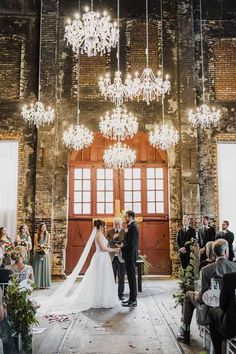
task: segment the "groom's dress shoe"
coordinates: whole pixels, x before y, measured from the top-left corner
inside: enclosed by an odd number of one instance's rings
[[[119,300],[124,300],[124,296],[122,294],[120,297],[119,295]]]
[[[125,304],[129,303],[130,302],[129,298],[128,300],[122,301],[122,305]]]
[[[125,307],[136,307],[137,305],[137,301],[129,301],[125,303],[122,302],[122,306]]]

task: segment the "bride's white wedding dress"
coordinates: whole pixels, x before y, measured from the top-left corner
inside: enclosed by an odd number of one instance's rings
[[[60,291],[68,285],[69,287],[74,284],[73,280],[71,285],[67,280],[49,298],[39,299],[37,300],[41,305],[39,309],[39,314],[43,315],[50,314],[66,314],[84,311],[93,308],[110,308],[115,307],[119,303],[117,295],[117,288],[115,283],[111,260],[108,250],[102,250],[94,235],[96,250],[93,256],[90,264],[81,282],[77,286],[72,294],[66,294],[70,289],[68,288],[67,291]],[[108,241],[103,235],[101,239],[105,249],[108,247]],[[79,268],[83,268],[81,264]],[[91,240],[92,233],[90,237]]]

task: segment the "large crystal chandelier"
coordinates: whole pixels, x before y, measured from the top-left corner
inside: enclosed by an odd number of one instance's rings
[[[93,138],[93,133],[88,130],[87,128],[82,125],[79,124],[80,109],[79,108],[79,73],[80,69],[79,58],[78,56],[77,69],[77,124],[73,126],[72,124],[64,133],[63,136],[63,141],[66,147],[77,150],[81,150],[89,146],[93,143],[94,137]]]
[[[133,137],[137,133],[138,129],[138,125],[137,118],[131,113],[127,112],[127,110],[119,106],[117,106],[110,115],[108,111],[103,118],[102,116],[99,124],[99,128],[103,136],[109,139],[118,140],[118,141],[127,139]]]
[[[41,81],[41,53],[42,31],[42,0],[41,0],[40,7],[40,24],[39,35],[40,33],[39,43],[38,74],[38,94],[37,92],[38,99],[36,103],[34,104],[30,104],[30,106],[24,105],[22,109],[21,115],[25,122],[32,124],[33,124],[38,128],[46,124],[51,124],[55,118],[55,114],[54,109],[53,109],[49,106],[46,108],[40,99],[41,91],[40,83]]]
[[[104,162],[106,167],[116,169],[122,169],[131,167],[135,162],[136,158],[136,154],[134,150],[131,149],[125,145],[122,145],[120,141],[118,143],[112,146],[104,152]]]
[[[154,130],[149,133],[149,143],[153,146],[157,148],[161,148],[162,150],[166,150],[173,146],[175,146],[179,141],[180,137],[178,131],[173,127],[166,123],[165,122],[164,101],[164,95],[162,98],[162,123],[158,125],[157,124]]]
[[[118,38],[117,51],[117,70],[114,75],[114,79],[112,83],[110,74],[107,74],[103,77],[101,76],[98,83],[99,88],[101,95],[105,97],[105,99],[108,99],[116,105],[121,105],[126,101],[129,99],[130,94],[130,90],[128,86],[124,83],[122,81],[122,74],[120,70],[120,34]],[[120,5],[119,0],[117,0],[117,16],[118,28],[119,30],[120,12]]]
[[[65,27],[65,38],[67,42],[72,48],[75,53],[87,54],[89,56],[96,56],[99,52],[102,56],[105,52],[110,52],[111,48],[116,46],[118,41],[119,31],[116,22],[111,23],[110,18],[105,11],[102,16],[97,12],[93,11],[93,0],[91,2],[91,10],[87,7],[85,8],[85,12],[80,19],[80,14],[76,14],[74,20],[68,20],[68,23]]]
[[[221,111],[216,109],[215,107],[209,107],[205,102],[205,85],[204,64],[204,56],[203,39],[202,18],[202,5],[201,0],[200,1],[200,26],[201,48],[201,59],[202,79],[201,77],[202,83],[202,98],[203,104],[199,107],[196,108],[196,112],[194,114],[193,110],[190,110],[188,114],[188,120],[194,127],[209,128],[213,126],[216,126],[221,117]]]
[[[43,103],[41,101],[37,101],[34,106],[32,103],[30,106],[24,105],[22,111],[22,116],[25,121],[29,123],[33,124],[38,128],[43,125],[47,124],[51,124],[53,122],[55,115],[54,111],[50,106],[46,108],[45,108]]]
[[[135,77],[132,81],[132,77],[130,75],[126,80],[126,84],[128,88],[129,96],[132,100],[136,96],[140,100],[140,97],[149,105],[151,101],[158,99],[167,93],[169,93],[171,87],[168,75],[166,75],[164,80],[163,70],[158,72],[158,76],[156,77],[152,70],[149,66],[149,29],[148,6],[148,0],[146,0],[146,67],[143,72],[140,78],[138,72],[135,73]],[[162,0],[161,1],[161,33],[162,55],[162,69],[163,67],[163,25],[162,12],[163,14],[162,7]]]

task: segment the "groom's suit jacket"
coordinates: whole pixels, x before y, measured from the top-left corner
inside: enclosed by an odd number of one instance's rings
[[[122,251],[123,258],[126,260],[128,259],[129,260],[133,259],[133,260],[135,263],[138,257],[138,242],[139,232],[137,224],[134,220],[129,226],[128,224],[128,230],[125,234],[125,236]]]
[[[115,240],[113,240],[113,237],[116,232],[115,228],[111,228],[113,229],[108,230],[107,235],[107,239],[111,248],[115,248],[116,246],[115,244],[117,241],[122,242],[124,241],[125,231],[125,229],[123,228],[121,228],[119,233],[118,234],[118,238]],[[121,252],[117,254],[120,263],[124,263],[124,260],[122,256]],[[111,261],[113,262],[115,256],[116,256],[114,252],[110,252]]]

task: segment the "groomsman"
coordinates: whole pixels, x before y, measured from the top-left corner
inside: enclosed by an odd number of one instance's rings
[[[215,230],[216,229],[210,226],[209,225],[209,220],[208,216],[203,216],[202,219],[202,227],[199,231],[198,236],[198,240],[200,251],[200,262],[201,262],[207,258],[206,253],[206,246],[207,242],[211,241],[215,241],[216,234]]]
[[[179,252],[180,259],[181,265],[183,269],[186,269],[190,262],[190,247],[184,244],[187,242],[192,240],[192,238],[196,239],[196,233],[194,229],[189,226],[189,217],[186,215],[183,216],[182,227],[179,229],[177,239],[177,244]]]
[[[118,275],[118,296],[120,300],[124,300],[124,294],[123,296],[124,291],[125,275],[125,262],[122,256],[121,252],[117,254],[113,252],[110,253],[112,264],[115,280],[115,282]],[[116,218],[114,219],[113,228],[107,231],[107,238],[109,242],[109,246],[113,248],[113,247],[117,247],[115,243],[120,243],[124,241],[125,231],[125,230],[122,226],[122,219],[120,218]]]
[[[216,239],[217,239],[221,238],[226,240],[228,242],[229,248],[229,255],[228,259],[231,261],[233,261],[234,257],[233,245],[234,239],[234,233],[228,230],[229,225],[229,221],[226,220],[222,222],[222,231],[219,231],[217,234]]]

